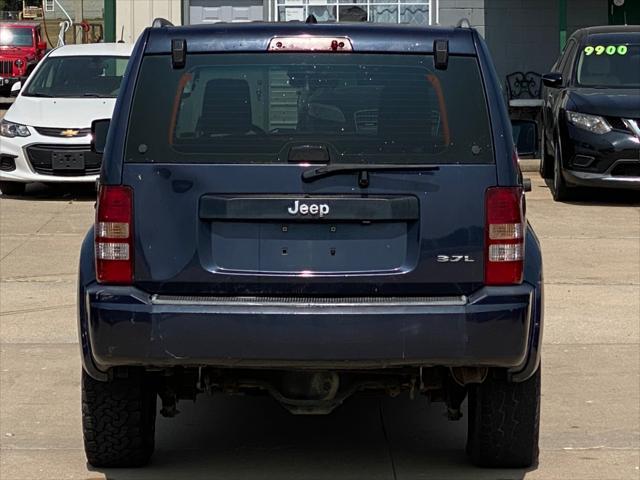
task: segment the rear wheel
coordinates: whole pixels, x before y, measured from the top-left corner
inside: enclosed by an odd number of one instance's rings
[[[105,382],[96,381],[83,371],[82,376],[82,420],[85,451],[88,462],[95,467],[136,467],[145,465],[153,453],[154,445],[156,406],[156,391],[148,375],[141,371],[131,370],[127,378],[118,378]]]
[[[4,181],[0,181],[0,190],[4,195],[15,196],[22,195],[25,191],[25,187],[26,187],[25,183],[19,182]]]
[[[540,416],[540,389],[541,367],[530,379],[520,383],[512,383],[497,375],[489,376],[485,382],[471,387],[469,393],[469,415],[467,445],[467,451],[475,465],[483,467],[512,468],[526,468],[535,464],[538,459],[539,420]]]

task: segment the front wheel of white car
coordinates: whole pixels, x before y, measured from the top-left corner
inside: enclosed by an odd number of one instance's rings
[[[3,195],[14,196],[22,195],[25,191],[26,183],[6,181],[0,181],[0,190]]]

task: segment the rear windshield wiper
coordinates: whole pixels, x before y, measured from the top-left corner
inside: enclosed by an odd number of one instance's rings
[[[434,171],[439,170],[439,166],[435,165],[421,164],[385,165],[347,164],[335,164],[320,167],[312,168],[303,172],[301,177],[304,182],[311,182],[317,179],[326,177],[342,173],[366,172],[379,171]]]

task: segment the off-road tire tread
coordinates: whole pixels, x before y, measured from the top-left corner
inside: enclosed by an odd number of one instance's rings
[[[530,379],[520,383],[512,383],[503,378],[495,376],[489,378],[482,384],[472,386],[469,395],[469,426],[467,444],[467,452],[475,465],[483,467],[506,468],[527,468],[537,463],[539,452],[538,446],[540,411],[540,367]]]
[[[120,378],[105,382],[96,381],[83,371],[82,376],[82,416],[84,443],[87,460],[93,467],[139,467],[147,464],[154,450],[155,421],[156,411],[156,392],[148,378],[142,372],[132,372],[128,378]]]

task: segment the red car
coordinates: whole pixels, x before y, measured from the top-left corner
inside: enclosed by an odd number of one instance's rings
[[[40,24],[35,22],[0,22],[0,95],[8,97],[12,85],[17,82],[25,80],[46,52],[47,44],[42,35]]]

